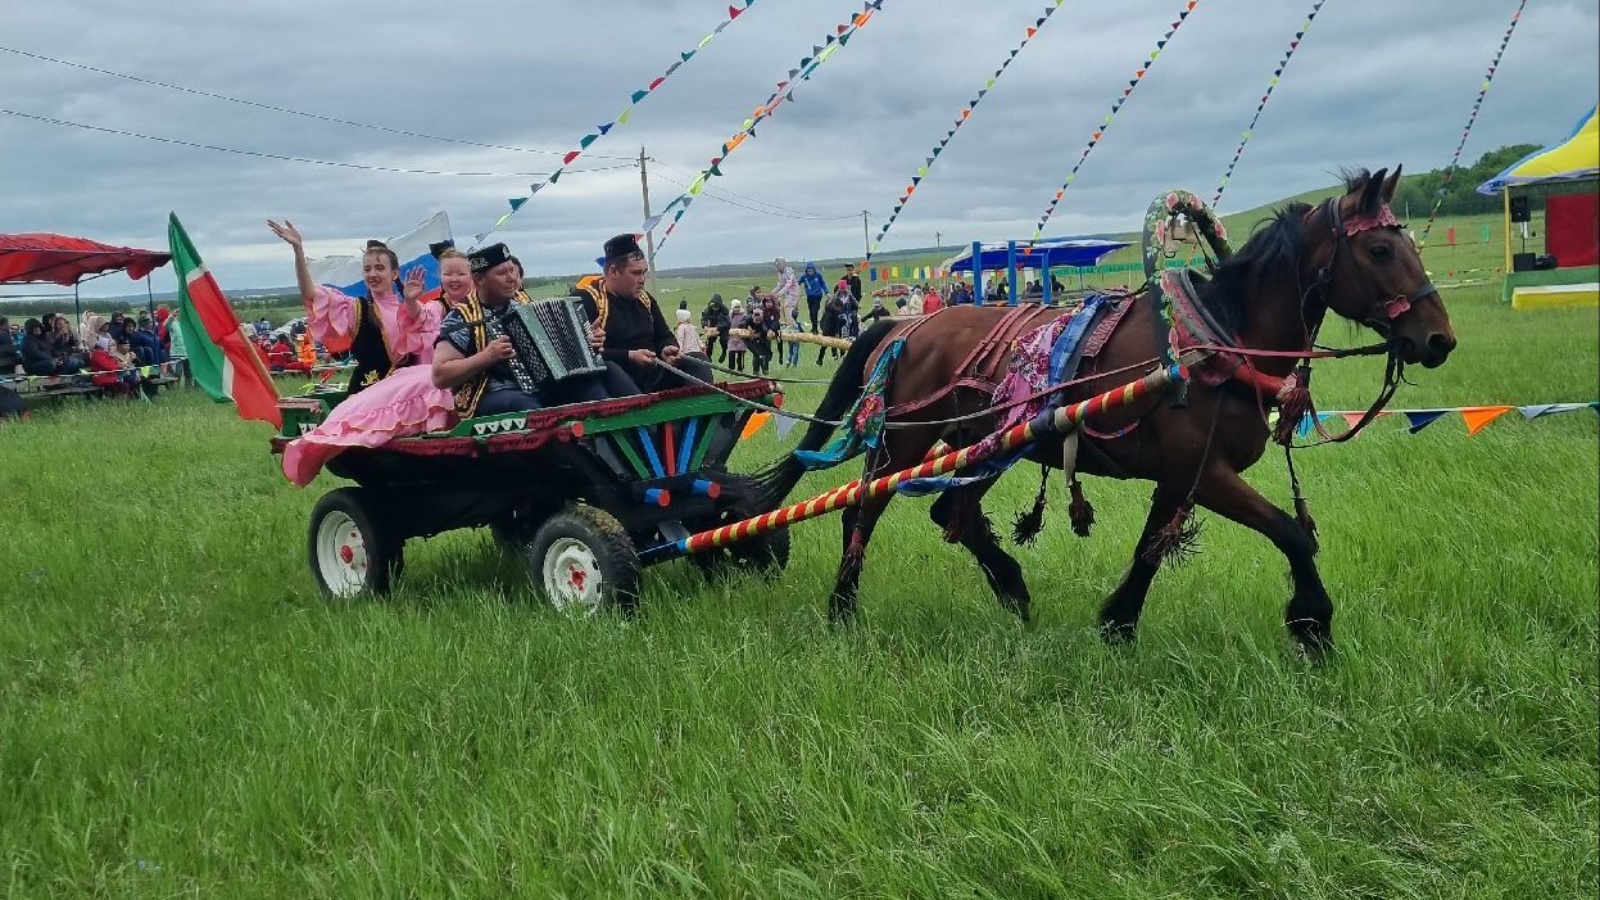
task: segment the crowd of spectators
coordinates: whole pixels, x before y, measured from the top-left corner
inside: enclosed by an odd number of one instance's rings
[[[59,376],[88,375],[93,385],[106,393],[130,395],[141,389],[154,390],[150,383],[155,377],[146,368],[163,364],[174,357],[172,346],[179,329],[176,316],[164,305],[150,313],[113,313],[108,320],[89,310],[82,314],[76,326],[68,315],[53,312],[17,323],[0,315],[0,375]]]

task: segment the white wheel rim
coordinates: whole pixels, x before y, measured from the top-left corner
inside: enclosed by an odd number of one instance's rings
[[[557,609],[564,612],[580,611],[588,613],[596,610],[604,603],[605,587],[598,562],[593,552],[585,543],[573,538],[558,538],[547,550],[542,561],[543,580],[546,596]]]
[[[367,584],[369,559],[364,537],[352,517],[341,511],[333,511],[324,516],[318,527],[316,544],[318,566],[324,582],[334,596],[342,599],[356,596]]]

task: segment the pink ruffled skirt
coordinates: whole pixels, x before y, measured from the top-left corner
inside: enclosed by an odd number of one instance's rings
[[[433,387],[431,365],[415,365],[406,367],[342,402],[312,431],[289,443],[282,456],[283,471],[290,481],[301,488],[307,486],[330,460],[351,447],[378,447],[396,438],[446,429],[456,423],[452,392]]]

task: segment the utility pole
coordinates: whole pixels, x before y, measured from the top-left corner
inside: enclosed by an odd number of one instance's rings
[[[871,243],[869,225],[868,223],[869,211],[864,209],[861,213],[863,218],[863,225],[864,245],[867,258],[871,257]]]
[[[936,231],[936,249],[942,252],[942,232]]]
[[[651,217],[651,212],[645,147],[641,145],[639,160],[642,190],[644,219],[648,221]],[[653,277],[654,269],[654,246],[653,231],[646,233],[647,249],[647,262]]]

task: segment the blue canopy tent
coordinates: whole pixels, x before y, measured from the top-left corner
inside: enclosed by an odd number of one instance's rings
[[[1049,271],[1056,268],[1087,268],[1096,266],[1105,256],[1130,245],[1126,242],[1091,239],[1067,239],[1055,238],[1036,241],[1013,241],[983,244],[977,243],[944,263],[944,268],[952,272],[972,272],[975,253],[978,257],[979,271],[1007,271],[1009,279],[1008,301],[1014,305],[1018,300],[1017,275],[1018,269],[1037,269],[1046,274],[1040,279],[1044,285],[1044,302],[1050,302]],[[974,277],[974,291],[981,297],[982,288],[981,277]]]

